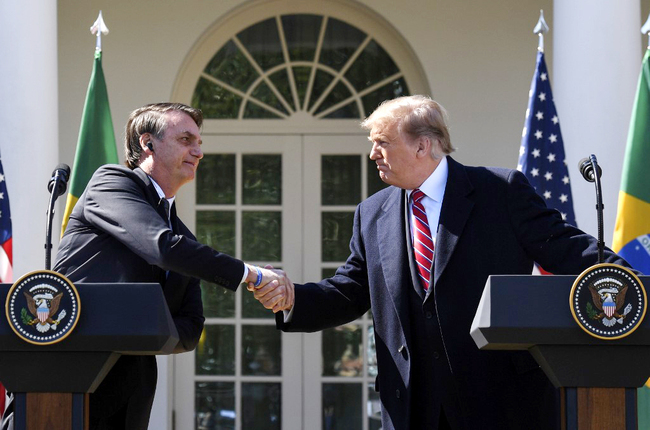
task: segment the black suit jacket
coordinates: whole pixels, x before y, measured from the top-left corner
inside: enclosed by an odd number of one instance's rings
[[[73,282],[153,282],[160,283],[180,338],[174,352],[190,351],[196,347],[203,328],[204,321],[199,278],[236,291],[244,272],[243,262],[221,253],[196,241],[195,237],[176,215],[175,203],[172,207],[171,220],[173,231],[169,228],[163,205],[149,177],[139,167],[133,170],[117,165],[106,165],[96,171],[74,209],[59,247],[54,269],[68,277]],[[126,428],[146,428],[156,383],[155,360],[150,357],[122,357],[91,399],[91,421],[99,415],[111,416],[123,404],[136,404],[131,408],[136,417],[128,418]],[[100,403],[106,403],[100,408],[95,408]]]
[[[413,392],[413,385],[435,392],[430,397],[444,399],[447,387],[418,384],[423,375],[413,373],[413,361],[425,352],[413,348],[414,342],[423,345],[433,339],[412,339],[410,293],[414,287],[424,305],[434,306],[444,350],[442,354],[450,368],[458,400],[452,409],[445,403],[445,413],[457,427],[468,429],[548,429],[555,412],[553,399],[541,398],[553,388],[528,352],[479,351],[470,335],[470,327],[488,276],[492,274],[531,274],[534,260],[555,274],[577,274],[597,262],[597,244],[595,239],[563,221],[557,211],[548,209],[521,172],[497,168],[465,167],[448,157],[449,173],[441,211],[435,251],[434,285],[426,297],[417,283],[408,230],[405,190],[390,187],[375,194],[359,205],[356,210],[349,258],[333,277],[320,282],[297,285],[292,322],[285,324],[280,314],[276,320],[278,327],[286,331],[316,331],[346,323],[359,317],[372,308],[378,368],[377,384],[382,405],[382,429],[415,429],[418,424],[409,422],[412,407],[423,407],[437,414],[441,405],[418,405],[418,398],[425,397]],[[606,261],[627,265],[623,260],[607,249]]]

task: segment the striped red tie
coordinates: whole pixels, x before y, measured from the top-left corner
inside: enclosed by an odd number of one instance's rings
[[[423,288],[428,291],[431,275],[431,271],[433,263],[434,249],[434,245],[425,209],[421,201],[425,195],[420,189],[415,189],[411,194],[413,201],[413,210],[412,208],[414,222],[413,229],[414,235],[413,244],[415,257],[418,267],[418,271]]]

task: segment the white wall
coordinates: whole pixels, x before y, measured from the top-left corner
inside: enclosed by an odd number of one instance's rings
[[[597,235],[597,223],[594,184],[586,182],[580,175],[577,168],[579,160],[592,154],[596,155],[603,170],[602,182],[604,209],[604,242],[611,247],[615,222],[622,167],[630,119],[640,68],[642,56],[640,27],[645,20],[641,21],[639,0],[613,2],[606,0],[578,0],[568,1],[556,1],[555,16],[556,25],[554,81],[554,95],[561,122],[578,226],[592,235]]]
[[[454,156],[458,160],[469,165],[494,165],[516,168],[529,88],[535,65],[537,38],[532,31],[538,19],[540,9],[544,9],[547,16],[552,16],[552,1],[505,1],[489,2],[474,0],[436,0],[434,1],[382,2],[366,1],[367,5],[373,7],[394,25],[412,45],[428,75],[433,96],[446,107],[450,116],[452,142],[458,149]],[[547,44],[552,47],[552,34],[548,37]],[[552,52],[548,52],[550,66],[552,62]]]
[[[45,268],[44,262],[45,224],[49,196],[47,184],[58,161],[57,48],[56,3],[49,0],[21,0],[20,2],[0,1],[0,107],[0,148],[12,213],[14,280],[29,272]],[[54,230],[55,244],[52,255],[56,252],[60,227]],[[55,223],[55,227],[60,226],[60,218]]]
[[[122,152],[123,127],[130,112],[144,104],[169,100],[174,81],[186,54],[205,29],[222,14],[236,5],[238,1],[228,0],[214,2],[199,0],[150,2],[139,0],[122,2],[59,0],[59,55],[60,81],[60,153],[62,162],[72,163],[86,90],[92,67],[95,43],[95,37],[90,34],[89,29],[101,9],[110,33],[102,38],[103,52],[103,65],[120,159],[124,158]]]

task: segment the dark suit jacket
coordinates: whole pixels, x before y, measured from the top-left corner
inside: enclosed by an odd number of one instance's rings
[[[96,171],[76,205],[70,217],[68,225],[60,244],[54,269],[68,277],[73,282],[153,282],[160,283],[180,338],[175,352],[191,351],[196,347],[203,328],[204,321],[199,278],[236,290],[245,271],[242,262],[199,243],[189,230],[176,215],[175,203],[172,207],[171,220],[173,231],[169,229],[163,205],[149,177],[139,168],[132,170],[122,166],[106,165]],[[156,382],[155,361],[150,357],[122,357],[91,399],[91,413],[111,415],[119,405],[130,403],[135,392],[141,392],[142,403],[131,409],[138,410],[141,420],[148,417]],[[108,400],[101,411],[93,407],[93,400],[105,394]],[[141,423],[130,422],[126,428],[140,428]],[[107,405],[113,401],[117,406]]]
[[[410,294],[415,284],[425,306],[432,305],[437,315],[441,340],[457,393],[456,407],[450,408],[445,403],[445,413],[451,422],[464,429],[545,429],[553,427],[554,401],[541,397],[553,389],[528,352],[479,351],[470,335],[470,327],[488,276],[492,274],[531,274],[534,260],[555,274],[577,274],[597,262],[597,244],[594,238],[563,222],[557,211],[548,209],[520,172],[497,168],[465,167],[448,156],[449,172],[437,234],[434,269],[434,285],[426,297],[419,286],[410,249],[405,191],[394,187],[380,191],[360,204],[356,210],[349,258],[333,277],[319,282],[296,286],[294,313],[290,323],[284,324],[281,314],[276,319],[278,327],[286,331],[316,331],[346,323],[359,317],[372,308],[378,368],[377,382],[382,406],[382,429],[417,429],[417,424],[409,422],[412,407],[422,407],[437,414],[441,405],[418,405],[419,394],[413,392],[413,386],[424,386],[418,379],[423,375],[413,373],[413,362],[423,351],[414,349],[414,343],[425,344],[433,339],[412,339]],[[429,397],[444,399],[447,388],[428,384]],[[628,265],[608,249],[605,256],[608,262]]]

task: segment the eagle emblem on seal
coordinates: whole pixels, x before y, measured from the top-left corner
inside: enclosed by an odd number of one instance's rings
[[[36,345],[49,345],[57,343],[68,337],[76,326],[79,320],[81,305],[79,294],[75,286],[64,275],[48,270],[29,272],[14,283],[7,294],[5,305],[5,315],[10,327],[17,336],[26,342]]]
[[[24,293],[29,311],[35,318],[31,318],[27,317],[27,324],[34,326],[40,333],[44,333],[51,329],[55,331],[61,320],[67,315],[64,308],[54,320],[54,317],[60,306],[61,299],[64,293],[60,293],[53,295],[48,289],[54,290],[53,288],[45,286],[39,286],[38,290],[35,295],[31,295],[27,292]],[[34,290],[33,288],[30,292]]]
[[[628,288],[625,284],[618,279],[610,277],[606,277],[597,280],[590,284],[588,288],[592,297],[593,303],[598,311],[594,310],[593,307],[589,309],[591,302],[587,306],[587,312],[592,320],[601,320],[605,326],[611,327],[618,323],[623,324],[625,317],[632,309],[632,305],[628,303],[623,309],[625,302],[625,298]]]

